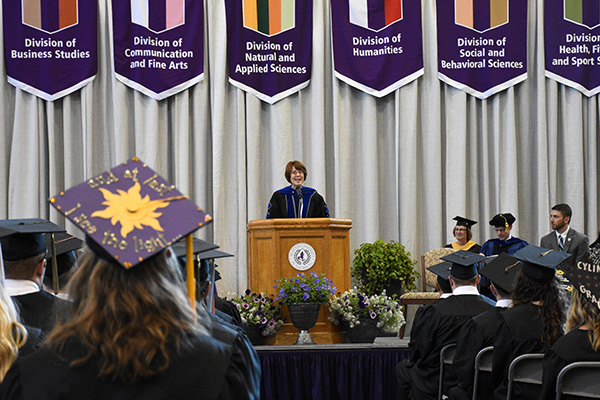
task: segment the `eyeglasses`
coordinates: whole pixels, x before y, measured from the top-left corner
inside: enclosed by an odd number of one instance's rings
[[[467,229],[463,228],[455,228],[455,231],[458,232],[467,232]]]

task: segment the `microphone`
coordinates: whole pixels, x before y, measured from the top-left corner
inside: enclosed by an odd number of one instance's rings
[[[298,197],[297,206],[297,218],[302,218],[302,214],[301,210],[303,201],[301,187],[297,187],[295,190]]]
[[[296,193],[299,198],[302,198],[302,194],[301,187],[297,187],[295,190],[296,190]]]

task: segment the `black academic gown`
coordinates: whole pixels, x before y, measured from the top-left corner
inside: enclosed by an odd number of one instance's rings
[[[550,399],[554,399],[556,394],[556,383],[558,375],[561,369],[570,363],[582,361],[600,361],[600,353],[593,350],[588,337],[588,331],[584,330],[575,329],[565,335],[556,341],[549,351],[547,351],[544,358],[544,364],[542,388],[539,399],[541,400]],[[568,396],[563,396],[564,400],[573,399],[576,397]]]
[[[492,384],[494,388],[494,400],[506,399],[508,384],[508,372],[510,364],[514,358],[527,353],[543,353],[541,317],[539,307],[530,303],[518,305],[500,314],[494,343],[492,379]],[[513,399],[537,399],[539,388],[534,388],[514,383]]]
[[[37,292],[21,295],[11,296],[19,312],[22,322],[26,325],[37,328],[42,330],[44,334],[48,334],[54,325],[55,321],[56,312],[60,312],[60,309],[66,305],[67,301],[59,298],[42,290]]]
[[[458,336],[456,353],[453,363],[452,368],[455,372],[458,380],[458,385],[449,390],[449,397],[453,400],[463,400],[472,399],[472,392],[473,388],[475,359],[480,350],[486,347],[493,345],[500,313],[507,309],[499,306],[478,315],[469,320],[461,329]],[[490,389],[490,381],[491,377],[487,374],[480,374],[479,382],[478,399],[483,400],[487,400],[492,399],[492,392]]]
[[[299,197],[295,190],[288,186],[277,191],[273,194],[269,203],[266,217],[267,219],[278,218],[297,218]],[[303,205],[301,218],[325,218],[330,216],[328,208],[322,196],[313,188],[301,186],[301,190]]]
[[[397,375],[400,387],[402,387],[401,380],[410,380],[410,395],[412,399],[424,400],[437,398],[439,375],[439,355],[442,348],[447,344],[456,343],[460,328],[474,316],[493,308],[478,295],[453,295],[422,307],[417,311],[410,336],[409,348],[410,358],[397,365]],[[451,387],[455,385],[451,376],[447,380]]]
[[[27,332],[27,339],[24,345],[19,350],[19,357],[24,357],[33,352],[39,348],[44,338],[43,332],[39,329],[24,325]]]
[[[260,395],[260,366],[255,352],[245,336],[236,331],[225,332],[225,328],[218,326],[213,329],[213,337],[201,335],[196,336],[194,349],[171,355],[170,364],[166,370],[149,379],[139,380],[133,384],[124,384],[119,381],[101,380],[97,377],[98,372],[97,365],[98,361],[95,357],[83,366],[72,368],[68,366],[70,362],[85,355],[85,348],[78,342],[70,341],[58,357],[47,347],[43,347],[32,354],[16,361],[8,372],[0,388],[0,398],[8,400],[22,400],[39,399],[55,400],[62,399],[110,400],[201,399],[258,399]]]

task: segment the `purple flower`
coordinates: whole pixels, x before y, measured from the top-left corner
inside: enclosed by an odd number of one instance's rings
[[[375,319],[377,316],[375,312],[371,312],[370,317],[372,318],[370,319]]]
[[[269,326],[269,327],[273,328],[275,325],[275,323],[272,319],[271,322],[270,320],[268,324]]]
[[[250,304],[244,303],[243,306],[245,309],[249,309],[250,306],[248,305]]]
[[[358,304],[361,309],[364,309],[366,306],[364,302],[360,301],[359,300]]]
[[[311,296],[307,293],[304,293],[303,297],[303,301],[305,301]]]
[[[249,295],[251,292],[248,288],[247,290],[246,288],[245,295]]]
[[[263,325],[267,323],[268,321],[266,317],[263,317],[261,320],[261,324],[263,324]]]

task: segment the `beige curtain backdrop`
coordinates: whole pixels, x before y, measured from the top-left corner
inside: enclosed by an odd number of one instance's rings
[[[497,212],[512,212],[517,218],[513,233],[535,245],[549,229],[549,209],[554,203],[568,202],[574,210],[573,227],[596,240],[598,229],[598,97],[588,98],[543,76],[543,2],[529,1],[528,44],[528,80],[482,101],[438,81],[435,0],[422,0],[425,75],[380,100],[358,91],[334,78],[331,58],[330,3],[320,0],[314,2],[313,71],[309,87],[271,106],[229,85],[227,75],[225,8],[222,0],[206,0],[206,31],[205,81],[159,103],[117,82],[112,71],[111,3],[107,0],[99,0],[99,72],[94,81],[77,93],[49,103],[12,87],[4,77],[0,84],[0,218],[45,217],[64,225],[64,219],[48,206],[46,198],[136,155],[158,171],[215,217],[212,225],[198,232],[198,236],[213,241],[237,257],[219,262],[223,281],[218,285],[221,291],[246,289],[246,222],[264,217],[271,192],[286,185],[283,169],[288,160],[301,159],[310,171],[306,184],[317,189],[324,196],[334,217],[352,219],[351,251],[366,241],[398,239],[415,257],[452,241],[453,216],[460,215],[480,221],[474,228],[474,239],[481,243],[494,234],[487,222]],[[4,58],[0,59],[0,69],[5,73]],[[67,227],[72,233],[79,232],[69,223]]]

